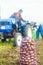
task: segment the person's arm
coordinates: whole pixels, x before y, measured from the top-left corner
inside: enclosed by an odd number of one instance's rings
[[[20,13],[19,18],[20,20],[24,22],[25,22],[27,21],[23,19]]]
[[[23,19],[21,15],[20,15],[19,19],[24,22],[25,22],[27,21]]]
[[[25,22],[27,21],[22,18],[20,19],[24,22]]]

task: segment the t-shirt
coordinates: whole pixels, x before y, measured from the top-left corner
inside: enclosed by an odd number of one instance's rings
[[[20,14],[17,12],[13,14],[10,16],[16,19],[16,21],[18,21],[22,18],[21,15],[22,14]]]

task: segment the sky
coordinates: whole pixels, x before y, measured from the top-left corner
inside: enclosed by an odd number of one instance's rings
[[[37,22],[43,22],[43,0],[0,0],[0,11],[1,19],[5,18],[9,18],[11,15],[12,14],[15,12],[16,12],[20,9],[22,9],[23,10],[22,17],[26,20]]]

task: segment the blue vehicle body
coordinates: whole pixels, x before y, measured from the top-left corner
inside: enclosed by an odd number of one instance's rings
[[[0,22],[0,32],[6,32],[7,33],[12,31],[12,23],[10,19],[1,19]]]
[[[11,35],[12,31],[20,32],[21,34],[25,34],[23,33],[24,31],[24,27],[25,29],[26,25],[31,24],[27,21],[28,22],[21,22],[21,23],[19,30],[17,26],[18,26],[18,22],[14,19],[16,18],[10,18],[8,19],[1,19],[0,22],[0,32],[3,32],[8,38],[9,36],[9,32]],[[18,30],[19,31],[16,30],[17,28]]]
[[[19,29],[21,29],[16,32],[20,32],[22,35],[24,31],[24,28],[28,25],[30,25],[29,21],[24,22],[22,21],[20,26]],[[18,25],[20,23],[14,19],[16,18],[10,18],[11,22],[12,20],[12,25],[14,29],[15,31]]]

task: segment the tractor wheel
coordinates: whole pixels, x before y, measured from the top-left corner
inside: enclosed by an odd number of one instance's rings
[[[1,39],[2,42],[5,42],[6,40],[6,38]]]
[[[21,44],[22,37],[21,33],[16,33],[14,37],[14,46],[20,46]]]
[[[4,42],[4,39],[1,39],[2,42]]]
[[[6,37],[5,39],[4,34],[2,31],[1,36],[1,41],[4,42],[6,41]]]
[[[32,31],[30,25],[26,25],[26,27],[24,29],[24,36],[32,37]]]

